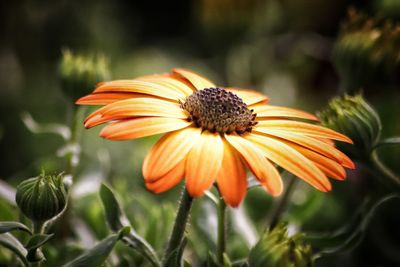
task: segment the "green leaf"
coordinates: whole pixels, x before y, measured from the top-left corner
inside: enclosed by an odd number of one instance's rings
[[[130,227],[124,227],[119,233],[110,235],[105,239],[73,260],[62,266],[65,267],[96,267],[100,266],[104,263],[115,246],[119,240],[120,240],[130,231]]]
[[[66,141],[70,139],[71,133],[70,129],[66,125],[53,123],[45,124],[40,124],[36,122],[33,118],[30,113],[26,112],[21,113],[21,118],[28,130],[35,134],[50,133],[55,134],[60,136]]]
[[[390,137],[392,138],[388,138],[380,141],[374,148],[375,149],[379,148],[383,146],[398,145],[400,145],[400,137]]]
[[[25,225],[19,222],[11,221],[3,221],[5,222],[0,222],[0,234],[16,230],[24,231],[30,234],[32,234],[30,229]]]
[[[19,240],[9,233],[3,233],[5,234],[0,234],[0,245],[5,247],[12,251],[21,260],[25,266],[28,266],[28,263],[26,259],[27,251],[24,247],[20,242]]]
[[[109,187],[104,184],[102,184],[100,188],[100,196],[102,203],[104,207],[106,219],[109,226],[112,231],[116,232],[120,230],[124,225],[129,225],[129,222],[126,216],[123,212],[114,194]],[[134,231],[132,227],[130,231],[122,240],[127,246],[133,248],[149,260],[152,266],[161,266],[160,261],[154,250],[149,243]]]
[[[54,234],[48,234],[50,235],[44,234],[34,234],[28,241],[28,242],[25,247],[27,250],[31,250],[39,248],[42,246],[52,238]]]
[[[362,240],[371,220],[380,207],[389,201],[400,198],[400,194],[390,194],[378,200],[371,205],[369,202],[364,203],[353,219],[350,223],[332,233],[306,234],[305,239],[315,247],[319,247],[321,249],[317,257],[350,251],[357,247]]]
[[[207,261],[206,266],[209,267],[223,267],[223,266],[219,264],[217,260],[215,255],[211,252],[209,251],[207,255]]]
[[[127,218],[123,213],[114,194],[109,187],[108,187],[104,184],[102,184],[100,188],[100,196],[102,203],[104,207],[106,219],[109,226],[111,230],[115,232],[120,230],[123,226],[125,223],[126,225],[128,221]]]

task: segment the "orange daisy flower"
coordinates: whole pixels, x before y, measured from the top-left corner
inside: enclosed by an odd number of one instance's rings
[[[354,168],[353,162],[344,154],[335,148],[332,140],[353,143],[348,137],[327,128],[293,119],[318,121],[317,117],[309,113],[285,107],[268,105],[268,97],[257,92],[228,87],[218,87],[212,82],[192,72],[181,69],[173,69],[171,73],[145,76],[130,80],[117,80],[98,84],[93,93],[78,100],[76,104],[93,105],[106,105],[88,116],[83,124],[88,128],[107,122],[112,122],[102,129],[100,136],[112,140],[128,140],[157,134],[166,133],[153,147],[146,157],[143,164],[143,174],[147,189],[156,193],[167,191],[185,179],[188,192],[193,197],[199,197],[216,182],[218,188],[226,203],[234,207],[240,204],[247,192],[246,168],[250,170],[265,189],[273,196],[279,196],[283,190],[283,184],[276,166],[280,166],[323,192],[331,191],[331,184],[327,176],[339,180],[344,180],[346,176],[345,168]]]

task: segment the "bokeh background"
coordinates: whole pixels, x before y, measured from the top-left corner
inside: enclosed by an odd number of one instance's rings
[[[326,1],[314,0],[210,0],[148,1],[106,0],[70,1],[37,1],[19,0],[0,2],[0,180],[14,186],[24,179],[37,175],[43,168],[49,173],[57,173],[65,169],[65,159],[61,156],[65,141],[58,135],[47,133],[33,133],[26,124],[31,125],[33,120],[41,124],[71,124],[75,101],[61,90],[60,66],[63,48],[82,54],[103,54],[108,60],[112,79],[131,78],[142,75],[167,71],[174,67],[184,67],[197,72],[221,84],[256,89],[268,95],[272,104],[299,108],[314,113],[324,108],[331,98],[346,91],[361,91],[382,117],[384,138],[400,133],[400,110],[399,61],[386,68],[386,64],[369,67],[368,60],[359,64],[357,60],[369,55],[358,55],[359,48],[346,50],[346,45],[338,49],[350,6],[366,14],[370,21],[375,19],[382,29],[390,22],[392,35],[383,41],[391,44],[399,59],[399,29],[394,26],[400,19],[400,1],[392,0],[351,1],[347,0]],[[105,236],[107,231],[97,193],[99,184],[104,180],[116,190],[134,225],[158,250],[162,249],[172,222],[179,192],[178,188],[157,197],[146,191],[141,174],[141,164],[145,154],[158,137],[145,138],[133,141],[111,142],[98,137],[99,128],[84,130],[81,124],[80,142],[82,146],[81,160],[77,168],[72,193],[70,224],[64,229],[55,229],[60,237],[47,252],[49,267],[69,256],[56,253],[68,243],[71,254]],[[361,167],[350,173],[347,182],[334,182],[334,190],[327,194],[318,192],[302,182],[298,184],[284,218],[296,228],[309,232],[333,231],[351,221],[356,210],[368,198],[380,194],[379,183]],[[317,266],[400,266],[399,201],[389,203],[380,208],[371,221],[359,246],[350,251],[317,260]],[[245,202],[240,209],[231,212],[228,252],[235,260],[243,257],[267,224],[271,208],[275,200],[259,189],[251,189]],[[215,210],[206,198],[196,202],[191,224],[188,257],[196,261],[215,247]],[[394,170],[400,171],[398,147],[387,147],[381,152],[383,160]],[[18,219],[19,215],[8,201],[0,196],[0,220]],[[126,253],[126,258],[133,257],[137,267],[141,264],[140,257]],[[7,258],[0,247],[0,258]],[[204,246],[192,246],[197,242],[204,242]],[[82,88],[80,95],[90,93]],[[395,53],[388,58],[396,59]]]

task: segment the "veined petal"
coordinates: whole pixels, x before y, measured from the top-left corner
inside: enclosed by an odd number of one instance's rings
[[[185,165],[185,160],[183,160],[179,163],[166,174],[157,180],[153,182],[146,182],[145,184],[148,190],[152,191],[154,193],[161,193],[166,191],[177,185],[182,179],[184,175]]]
[[[192,197],[199,197],[203,195],[205,190],[209,189],[216,179],[222,163],[224,149],[222,139],[218,133],[212,133],[208,131],[204,131],[201,135],[200,139],[194,144],[187,156],[186,162],[185,173],[187,190]]]
[[[224,87],[224,89],[231,92],[235,94],[243,100],[247,105],[248,106],[259,103],[264,103],[264,104],[268,103],[269,98],[261,93],[258,92],[254,90],[242,89],[234,87]],[[250,110],[253,107],[249,107]]]
[[[288,131],[294,134],[298,134],[312,136],[332,139],[349,143],[353,143],[351,139],[346,136],[328,128],[321,126],[308,123],[294,121],[288,120],[263,120],[259,121],[256,127],[258,131],[262,131],[265,129],[271,129],[284,131]]]
[[[217,178],[217,183],[219,190],[223,197],[225,202],[229,204],[230,206],[235,207],[239,206],[246,194],[247,190],[247,186],[246,173],[243,164],[240,159],[240,155],[232,148],[226,140],[224,140],[224,148],[222,164]]]
[[[344,180],[346,177],[346,172],[345,170],[340,164],[333,160],[313,151],[296,144],[290,142],[286,142],[284,143],[292,147],[298,151],[309,159],[320,169],[328,176],[335,179],[340,180]]]
[[[124,120],[115,122],[110,124],[103,128],[100,134],[101,137],[112,140],[125,140],[134,139],[147,136],[173,131],[184,128],[192,124],[192,123],[185,120],[173,118],[157,117],[148,117],[146,118],[141,118]]]
[[[105,105],[113,103],[117,101],[132,98],[143,97],[147,96],[146,95],[135,93],[100,93],[96,94],[92,94],[82,97],[76,101],[76,104],[85,105]]]
[[[192,147],[197,142],[200,137],[201,131],[199,128],[189,127],[184,129],[169,133],[163,136],[152,148],[144,160],[142,170],[146,182],[154,182],[165,175],[180,162],[185,158]]]
[[[146,77],[142,80],[147,81],[156,83],[160,85],[172,88],[178,91],[183,93],[186,96],[190,96],[193,92],[193,88],[189,85],[183,81],[175,79],[170,74],[169,76],[171,77],[156,77],[158,78],[150,77]]]
[[[154,98],[133,98],[131,99],[121,100],[105,106],[99,109],[88,116],[85,121],[85,127],[88,128],[95,126],[108,121],[115,120],[123,119],[132,117],[147,116],[154,116],[176,118],[184,119],[188,117],[188,113],[180,108],[179,104],[175,104],[168,101],[163,100]]]
[[[299,152],[287,145],[282,142],[275,139],[264,136],[261,136],[253,134],[249,134],[244,137],[248,140],[252,142],[264,151],[264,155],[271,160],[282,167],[300,178],[304,180],[316,188],[321,191],[326,192],[331,190],[331,184],[323,172],[318,168],[308,159]]]
[[[265,118],[273,118],[273,117],[277,118],[281,117],[296,118],[311,120],[315,121],[319,121],[318,117],[314,115],[307,112],[290,108],[285,107],[277,106],[262,104],[258,104],[256,105],[251,105],[253,106],[249,107],[255,111],[253,112],[257,114],[257,120]]]
[[[217,86],[209,80],[199,75],[184,69],[183,69],[176,68],[172,70],[173,73],[186,80],[190,82],[193,86],[195,89],[200,90],[207,88],[213,88]]]
[[[162,82],[162,80],[158,81],[158,79],[151,80],[145,80],[149,78],[138,79],[128,80],[118,80],[100,83],[96,88],[93,93],[129,92],[147,94],[169,99],[177,101],[179,99],[185,99],[186,95],[181,91]]]
[[[280,175],[276,169],[269,161],[265,156],[262,150],[261,150],[251,142],[238,135],[226,135],[225,137],[228,141],[242,156],[247,165],[252,172],[260,182],[267,190],[272,196],[277,196],[281,194],[283,190],[283,186],[282,181]]]
[[[258,133],[261,135],[265,135],[265,134],[273,136],[293,142],[315,151],[325,156],[333,159],[337,161],[344,166],[351,166],[352,164],[351,160],[345,155],[337,149],[333,147],[329,144],[325,142],[319,140],[312,137],[293,133],[286,131],[271,129],[264,128],[260,132],[258,128],[255,128],[253,132]]]

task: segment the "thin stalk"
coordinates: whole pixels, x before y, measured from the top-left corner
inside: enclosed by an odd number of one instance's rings
[[[224,255],[226,247],[226,230],[227,226],[226,215],[226,205],[223,199],[221,198],[220,197],[218,202],[217,209],[218,227],[217,246],[217,259],[219,264],[223,265],[224,259]]]
[[[45,222],[33,222],[32,229],[33,234],[43,234],[44,230],[44,228]],[[38,262],[34,262],[30,263],[30,266],[33,267],[41,267],[41,265],[42,261],[36,261]],[[34,254],[41,253],[41,248],[37,248],[35,252],[32,253]]]
[[[175,220],[172,232],[164,254],[163,262],[163,266],[166,266],[167,261],[169,257],[172,253],[178,249],[182,242],[184,237],[185,231],[189,216],[193,200],[193,199],[188,193],[185,186],[182,192],[178,210]]]
[[[376,150],[371,153],[371,162],[372,162],[375,169],[382,175],[388,178],[397,185],[399,186],[400,184],[400,177],[397,175],[384,164],[379,158],[377,151]]]
[[[287,186],[286,190],[283,195],[279,200],[272,213],[271,218],[270,216],[269,228],[272,229],[277,225],[280,220],[283,213],[284,212],[288,202],[295,187],[297,180],[293,175],[291,175]]]

